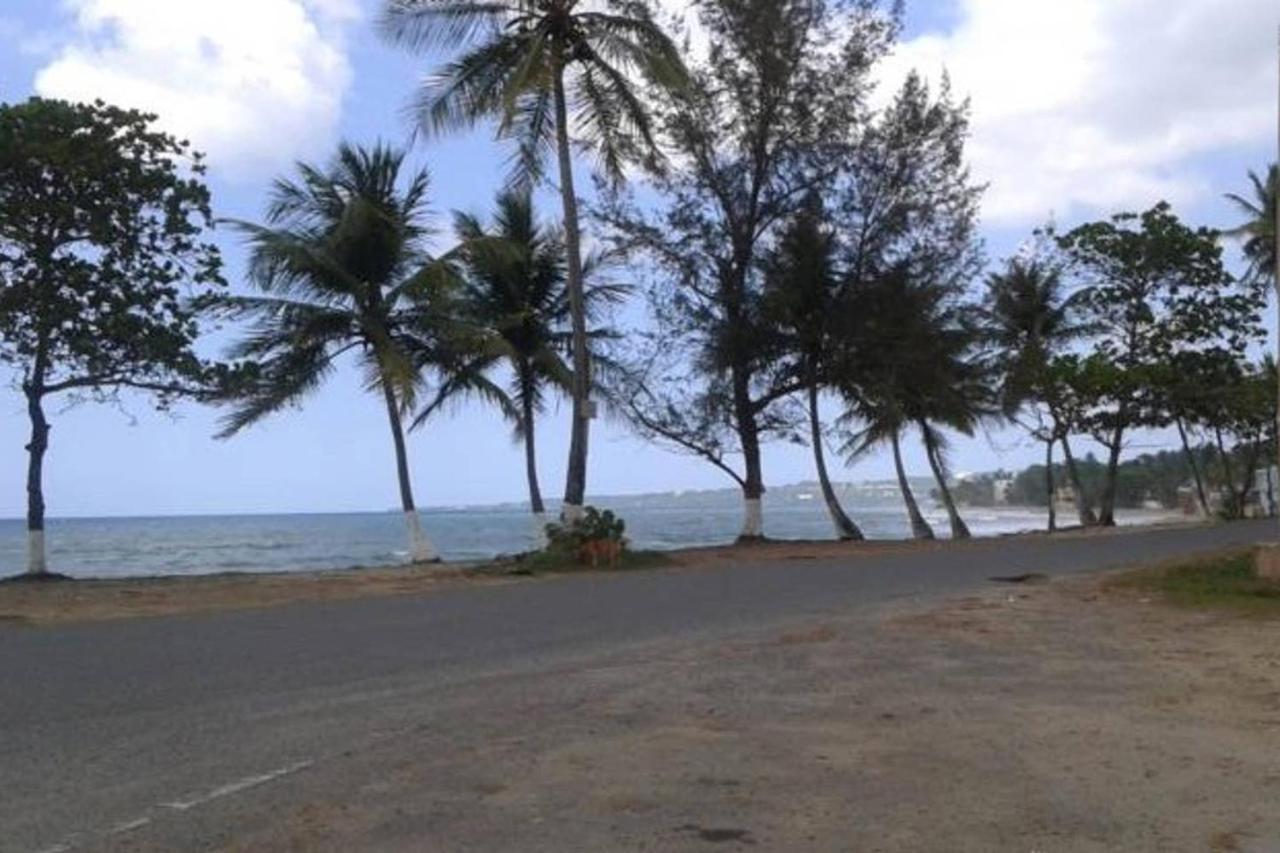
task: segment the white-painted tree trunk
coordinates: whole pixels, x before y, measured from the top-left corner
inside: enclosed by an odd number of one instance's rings
[[[563,503],[561,513],[561,519],[566,524],[571,524],[581,520],[585,517],[585,506],[568,503]]]
[[[535,513],[532,517],[533,524],[532,535],[532,550],[537,551],[545,550],[548,544],[546,532],[546,528],[549,522],[548,516],[544,513]]]
[[[45,534],[43,530],[28,530],[28,549],[27,572],[31,575],[44,575],[47,571],[47,565],[45,545]]]
[[[435,562],[439,560],[439,556],[429,539],[423,531],[420,517],[416,511],[406,511],[404,515],[409,536],[411,560],[414,564]]]
[[[744,499],[744,521],[741,535],[742,539],[758,539],[763,537],[763,512],[761,499],[753,498]]]

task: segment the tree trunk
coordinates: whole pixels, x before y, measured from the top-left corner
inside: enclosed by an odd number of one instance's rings
[[[830,480],[825,461],[824,445],[819,412],[819,394],[817,384],[811,382],[809,390],[809,408],[811,431],[817,473],[826,506],[834,527],[837,538],[843,541],[863,541],[865,537],[862,532],[843,510]]]
[[[734,410],[744,463],[745,474],[743,487],[745,506],[744,523],[739,542],[756,542],[764,539],[762,498],[765,492],[758,427],[751,399],[748,379],[741,370],[735,367],[731,371],[734,401]]]
[[[383,379],[382,385],[395,451],[398,477],[402,506],[409,538],[411,561],[416,563],[439,562],[439,557],[423,531],[413,496],[409,472],[405,440],[400,412],[393,388]]]
[[[953,539],[966,539],[971,538],[971,533],[959,513],[946,481],[946,477],[928,424],[922,421],[919,425],[921,429],[929,464],[939,488],[939,492],[949,517]]]
[[[527,481],[529,490],[531,510],[534,515],[541,516],[545,514],[545,507],[539,484],[536,457],[535,426],[535,414],[530,392],[526,389],[522,399],[523,434],[525,449]]]
[[[28,508],[27,515],[28,548],[27,561],[27,573],[32,576],[40,576],[48,573],[45,544],[45,505],[42,486],[44,457],[48,447],[49,425],[42,408],[43,389],[38,381],[25,390],[31,429],[30,441],[26,448],[29,454],[27,481]]]
[[[544,503],[539,484],[536,457],[535,415],[530,394],[526,393],[522,402],[524,423],[524,439],[527,477],[530,497],[530,504],[533,522],[532,539],[533,549],[537,551],[544,550],[548,543],[546,528],[548,522]]]
[[[1237,491],[1234,476],[1234,467],[1231,462],[1229,454],[1226,449],[1220,428],[1215,430],[1217,445],[1222,463],[1227,493],[1231,504],[1226,508],[1231,518],[1242,518],[1244,514],[1244,509],[1242,497],[1245,490]]]
[[[1277,512],[1275,489],[1273,480],[1272,463],[1270,459],[1264,459],[1265,464],[1268,507],[1268,516],[1275,516]]]
[[[1070,444],[1067,436],[1063,435],[1060,440],[1064,454],[1064,459],[1070,483],[1075,497],[1078,517],[1081,525],[1087,528],[1096,526],[1098,522],[1084,489]]]
[[[1053,449],[1055,440],[1051,438],[1046,441],[1046,478],[1048,517],[1048,532],[1053,533],[1057,531],[1056,512],[1056,489],[1053,465]]]
[[[899,434],[895,431],[891,436],[891,441],[897,476],[910,521],[914,538],[925,540],[932,540],[936,538],[934,532],[920,511],[918,505],[910,488],[902,460]]]
[[[1210,510],[1204,486],[1203,477],[1190,445],[1182,417],[1178,416],[1175,420],[1186,460],[1192,472],[1198,500],[1202,513],[1206,517],[1210,517]]]
[[[1118,484],[1118,468],[1122,449],[1123,427],[1117,427],[1113,433],[1111,442],[1108,446],[1109,453],[1099,516],[1099,525],[1106,527],[1116,527],[1115,513]],[[1122,412],[1121,418],[1125,417]]]
[[[571,522],[583,517],[585,499],[590,423],[593,413],[590,398],[592,383],[586,324],[579,214],[573,178],[566,99],[562,65],[559,61],[554,71],[554,93],[560,186],[563,206],[567,268],[567,286],[570,304],[573,342],[573,417],[562,520]]]

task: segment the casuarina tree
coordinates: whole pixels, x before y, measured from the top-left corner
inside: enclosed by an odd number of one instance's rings
[[[188,144],[154,128],[155,116],[102,104],[77,104],[35,98],[20,104],[0,105],[0,359],[12,369],[25,400],[31,428],[27,480],[28,572],[46,575],[43,467],[52,429],[43,407],[52,395],[76,402],[108,399],[123,389],[141,389],[163,406],[179,395],[207,393],[213,381],[228,374],[202,362],[195,350],[199,329],[194,300],[222,288],[219,252],[205,237],[211,223],[210,196],[203,182],[204,164]]]
[[[578,198],[575,189],[572,143],[594,150],[604,173],[614,183],[621,181],[628,163],[655,166],[659,160],[650,112],[639,92],[646,81],[669,96],[684,86],[686,75],[679,51],[654,20],[647,4],[641,0],[536,0],[387,0],[381,29],[392,42],[418,50],[443,49],[462,53],[430,78],[420,96],[421,125],[431,132],[470,128],[482,120],[496,119],[499,137],[516,144],[515,179],[526,184],[541,177],[548,153],[555,152],[564,218],[567,277],[573,336],[573,418],[563,510],[566,521],[582,515],[586,485],[590,418],[594,417]]]
[[[641,434],[711,462],[740,485],[744,502],[743,541],[763,538],[762,498],[765,490],[761,445],[774,436],[794,436],[804,418],[789,398],[806,386],[787,366],[778,332],[763,316],[764,258],[811,192],[831,186],[871,113],[864,103],[875,63],[885,54],[897,32],[898,17],[871,1],[832,5],[818,0],[708,0],[695,6],[711,43],[708,58],[693,71],[690,86],[659,108],[663,141],[673,153],[671,169],[656,182],[657,204],[613,197],[601,212],[614,240],[651,279],[650,298],[657,331],[635,360],[637,380],[623,396],[628,416]]]

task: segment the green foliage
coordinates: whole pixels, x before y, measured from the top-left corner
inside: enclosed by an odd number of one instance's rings
[[[1101,498],[1103,523],[1114,523],[1118,462],[1127,434],[1134,428],[1169,423],[1169,394],[1160,381],[1175,357],[1188,358],[1187,353],[1222,353],[1238,360],[1261,334],[1260,315],[1266,292],[1253,281],[1237,281],[1224,267],[1218,231],[1184,225],[1164,202],[1141,214],[1127,213],[1080,226],[1056,240],[1077,291],[1082,315],[1090,330],[1090,352],[1076,363],[1070,386],[1083,404],[1080,426],[1109,449],[1108,477]]]
[[[262,295],[225,297],[214,304],[227,316],[253,323],[232,353],[255,364],[252,376],[222,401],[231,407],[222,435],[230,436],[283,408],[300,403],[332,373],[337,359],[350,352],[359,359],[369,388],[390,396],[396,410],[409,412],[435,376],[433,404],[449,396],[469,391],[502,399],[501,392],[468,367],[478,341],[470,329],[456,322],[459,284],[450,257],[434,258],[428,251],[427,172],[402,176],[403,153],[382,147],[367,149],[343,145],[328,168],[300,165],[298,178],[277,180],[265,224],[236,223],[250,244],[249,278]]]
[[[594,507],[585,507],[582,517],[568,523],[555,523],[547,525],[546,529],[548,554],[558,558],[585,564],[613,563],[620,559],[627,546],[625,522],[610,510],[601,511]]]
[[[1250,193],[1248,197],[1233,193],[1226,196],[1248,220],[1226,233],[1242,241],[1242,247],[1249,264],[1249,276],[1263,282],[1271,282],[1275,287],[1280,288],[1280,282],[1274,281],[1276,274],[1277,233],[1276,228],[1277,198],[1280,193],[1280,166],[1274,164],[1268,169],[1265,182],[1256,172],[1249,172]]]
[[[223,288],[219,250],[204,238],[212,222],[202,159],[187,143],[154,129],[155,116],[103,104],[77,104],[34,98],[24,103],[0,105],[0,360],[16,368],[28,397],[63,391],[100,395],[125,386],[155,392],[162,403],[175,394],[204,392],[216,372],[193,351],[199,328],[193,300]]]
[[[516,143],[515,177],[523,183],[540,176],[558,131],[577,130],[584,146],[595,152],[606,175],[619,182],[628,162],[656,166],[659,160],[651,113],[637,91],[642,80],[670,95],[682,87],[687,76],[678,49],[653,19],[649,6],[636,0],[605,0],[600,10],[588,10],[573,0],[470,2],[440,2],[436,0],[387,0],[381,22],[382,33],[392,42],[420,52],[439,49],[464,51],[430,78],[419,99],[422,126],[433,132],[469,129],[484,119],[497,118],[498,137]],[[562,106],[568,114],[563,121],[556,116]]]

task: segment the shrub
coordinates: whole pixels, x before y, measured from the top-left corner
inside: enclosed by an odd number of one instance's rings
[[[625,534],[625,522],[611,511],[587,507],[582,518],[568,524],[549,524],[546,529],[548,542],[547,553],[568,558],[580,564],[596,568],[603,564],[612,567],[619,563],[628,544]]]

